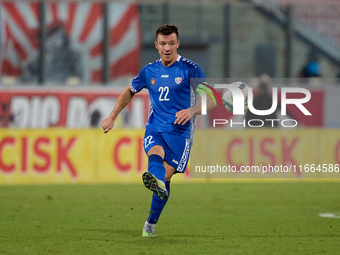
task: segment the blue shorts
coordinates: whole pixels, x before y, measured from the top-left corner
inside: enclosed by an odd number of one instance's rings
[[[181,136],[149,130],[147,129],[145,133],[144,140],[144,148],[146,155],[152,147],[156,145],[160,145],[164,149],[165,155],[164,160],[171,166],[175,168],[176,172],[180,173],[184,173],[189,159],[191,144],[190,139]]]

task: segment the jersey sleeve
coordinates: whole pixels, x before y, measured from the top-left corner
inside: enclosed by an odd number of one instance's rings
[[[142,89],[146,87],[145,80],[145,68],[146,68],[145,66],[135,78],[134,78],[130,84],[130,88],[133,93],[137,93],[142,90]]]
[[[207,86],[205,85],[208,85],[205,75],[201,68],[197,65],[195,65],[194,68],[191,68],[190,73],[191,76],[190,83],[195,92],[200,96],[198,97],[202,97],[203,94],[209,94],[211,98],[212,98],[216,106],[216,101],[212,92],[210,88]]]
[[[201,83],[206,83],[207,81],[204,73],[201,68],[197,65],[193,65],[192,68],[189,69],[189,74],[191,87],[192,87],[195,92],[196,90]]]

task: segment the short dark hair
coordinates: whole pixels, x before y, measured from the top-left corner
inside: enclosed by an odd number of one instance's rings
[[[163,25],[157,29],[156,34],[156,42],[159,34],[162,35],[167,36],[173,33],[175,33],[177,37],[178,40],[178,34],[179,36],[178,29],[175,25],[170,24],[166,24],[164,25]]]

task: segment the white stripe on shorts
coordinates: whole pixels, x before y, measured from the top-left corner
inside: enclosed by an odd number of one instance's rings
[[[186,143],[181,159],[179,164],[176,170],[179,172],[184,172],[185,169],[183,169],[186,164],[187,160],[188,162],[190,147],[190,139],[186,138]]]

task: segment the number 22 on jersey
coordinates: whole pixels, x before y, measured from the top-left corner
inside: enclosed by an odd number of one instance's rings
[[[169,91],[169,87],[167,86],[164,87],[159,87],[159,90],[158,91],[160,92],[159,101],[168,101],[171,99],[167,98]]]

